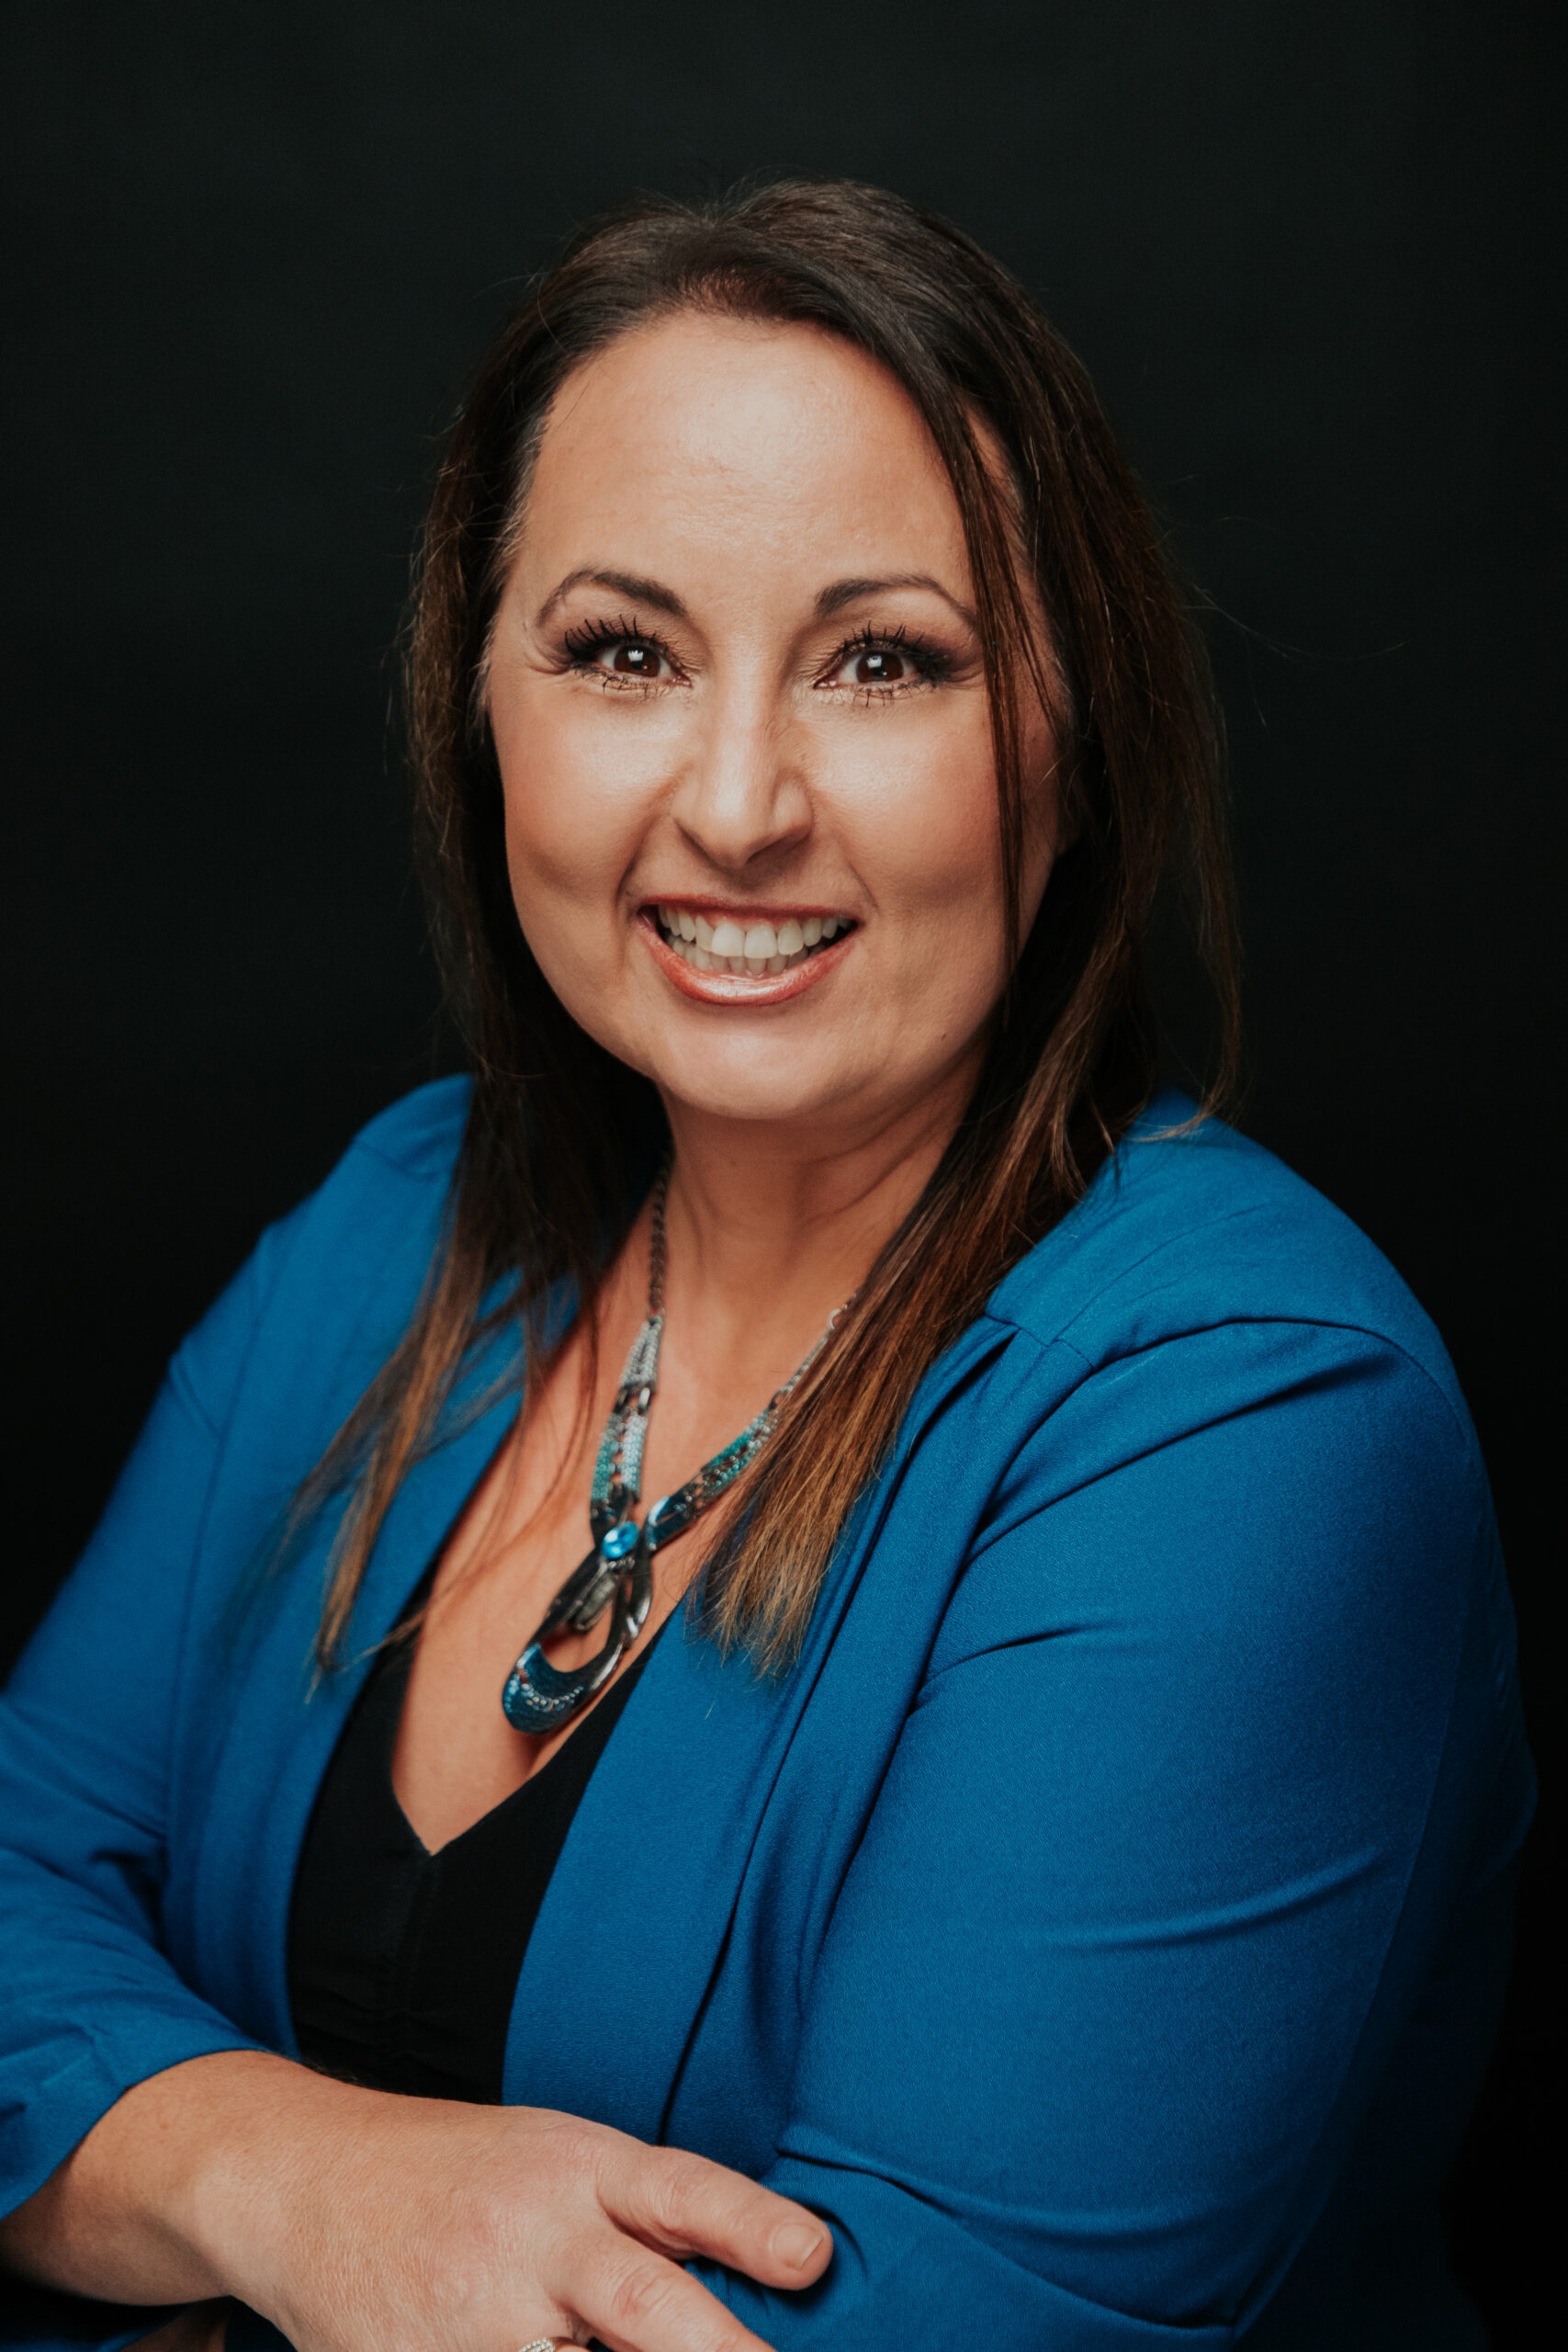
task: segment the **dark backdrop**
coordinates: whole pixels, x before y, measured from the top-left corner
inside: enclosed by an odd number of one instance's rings
[[[699,193],[753,169],[852,172],[949,212],[1023,274],[1089,361],[1209,596],[1232,729],[1249,933],[1255,1079],[1245,1123],[1368,1227],[1437,1319],[1458,1363],[1491,1462],[1519,1605],[1534,1739],[1549,1782],[1506,2042],[1453,2195],[1461,2261],[1512,2343],[1548,2217],[1520,2143],[1546,2120],[1547,1994],[1539,1928],[1562,1670],[1546,1623],[1554,1454],[1549,934],[1562,889],[1558,668],[1563,506],[1552,409],[1562,344],[1551,261],[1562,12],[1508,0],[1040,0],[1037,6],[542,7],[497,0],[50,4],[12,12],[7,401],[6,997],[15,1187],[4,1227],[12,1367],[4,1637],[19,1642],[87,1532],[172,1346],[272,1217],[321,1177],[359,1122],[446,1055],[407,863],[389,661],[421,492],[457,387],[519,283],[582,213],[638,186]]]

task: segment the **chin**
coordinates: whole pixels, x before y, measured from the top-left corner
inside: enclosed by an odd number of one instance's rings
[[[726,1049],[692,1057],[677,1053],[643,1067],[670,1102],[705,1116],[761,1125],[828,1116],[834,1105],[867,1092],[867,1074],[829,1073],[793,1057],[750,1050],[739,1040]]]

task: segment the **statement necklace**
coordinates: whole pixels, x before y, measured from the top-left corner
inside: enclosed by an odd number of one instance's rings
[[[639,1528],[630,1515],[640,1497],[642,1459],[657,1378],[662,1332],[666,1244],[665,1216],[671,1170],[666,1160],[653,1190],[648,1314],[628,1355],[596,1458],[589,1510],[592,1549],[557,1593],[544,1620],[517,1659],[502,1694],[508,1723],[520,1732],[540,1736],[557,1731],[604,1688],[646,1622],[651,1600],[653,1555],[692,1525],[750,1465],[772,1435],[780,1408],[818,1356],[846,1309],[840,1306],[795,1372],[739,1435],[677,1489],[652,1504]],[[543,1643],[564,1629],[586,1634],[608,1608],[612,1611],[605,1645],[597,1656],[574,1671],[558,1670],[544,1657]]]

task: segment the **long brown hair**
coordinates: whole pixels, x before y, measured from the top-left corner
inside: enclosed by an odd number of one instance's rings
[[[402,1476],[435,1438],[460,1375],[501,1324],[520,1326],[525,1374],[540,1363],[545,1295],[564,1280],[574,1288],[592,1351],[599,1286],[638,1208],[634,1170],[650,1167],[663,1125],[656,1091],[581,1031],[545,982],[519,927],[508,884],[500,775],[483,707],[482,667],[534,458],[554,398],[570,373],[628,330],[685,306],[826,328],[867,352],[898,380],[930,429],[952,481],[966,534],[992,713],[1006,903],[1012,910],[1012,978],[972,1102],[921,1198],[880,1253],[846,1322],[719,1525],[702,1588],[706,1625],[773,1668],[796,1649],[845,1517],[886,1455],[920,1377],[974,1317],[1000,1277],[1065,1214],[1156,1088],[1157,1054],[1145,968],[1150,922],[1162,883],[1183,881],[1219,1015],[1213,1101],[1235,1075],[1238,1034],[1238,964],[1213,714],[1205,660],[1167,564],[1159,533],[1080,365],[1015,279],[961,232],[886,192],[842,181],[792,181],[698,205],[643,199],[590,226],[531,293],[484,363],[441,465],[423,544],[408,642],[408,702],[419,826],[446,975],[470,1052],[473,1088],[443,1237],[410,1328],[300,1491],[306,1511],[349,1486],[317,1646],[323,1666],[337,1657],[371,1550]],[[1025,813],[1020,718],[1027,694],[1043,695],[1068,740],[1066,787],[1075,832],[1026,940],[1016,935]],[[1051,634],[1048,676],[1020,584],[1032,571]],[[1000,483],[977,435],[982,425],[1006,462]]]

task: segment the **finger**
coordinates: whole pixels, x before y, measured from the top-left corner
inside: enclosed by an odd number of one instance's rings
[[[581,2245],[568,2284],[572,2312],[611,2352],[771,2352],[771,2348],[730,2313],[716,2298],[671,2259],[617,2231],[607,2231]]]
[[[833,2248],[830,2232],[810,2210],[707,2159],[679,2150],[649,2148],[628,2139],[607,2153],[600,2179],[600,2199],[609,2218],[647,2245],[667,2254],[707,2256],[769,2286],[795,2289],[812,2283],[826,2267]]]

